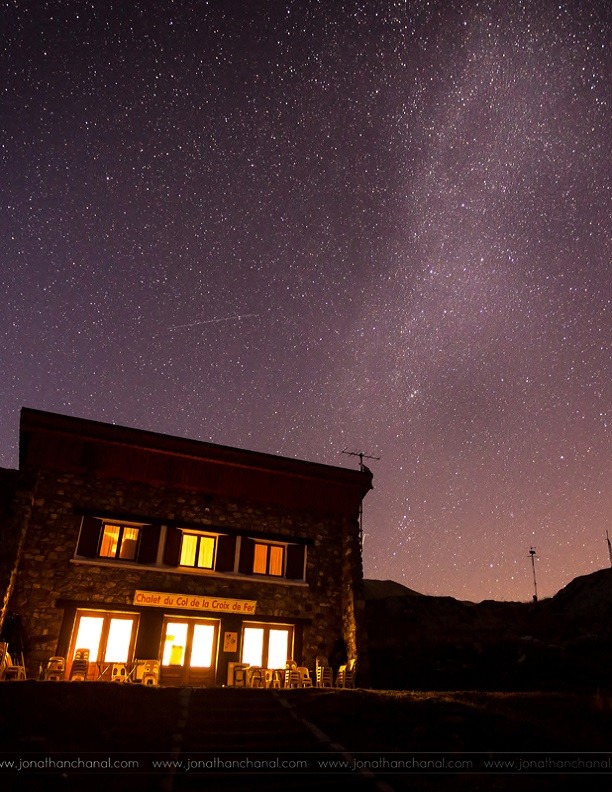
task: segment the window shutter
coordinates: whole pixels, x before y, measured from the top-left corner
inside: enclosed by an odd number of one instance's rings
[[[76,555],[88,558],[93,558],[97,556],[98,549],[102,525],[102,521],[98,518],[88,516],[84,516],[82,521],[81,530],[78,543]]]
[[[217,571],[233,571],[234,569],[236,539],[234,536],[224,535],[219,535],[217,539],[217,548],[216,565],[215,567]]]
[[[140,541],[138,553],[138,562],[144,564],[152,564],[156,562],[160,533],[160,525],[145,525],[140,528]]]
[[[288,579],[299,580],[304,580],[304,570],[305,546],[301,545],[293,544],[287,546],[286,576]]]
[[[179,562],[182,538],[182,532],[177,528],[169,526],[166,537],[166,541],[164,551],[164,563],[171,566],[178,566]]]
[[[241,538],[241,544],[239,566],[239,571],[248,574],[253,574],[254,548],[255,544],[253,540],[245,537]]]

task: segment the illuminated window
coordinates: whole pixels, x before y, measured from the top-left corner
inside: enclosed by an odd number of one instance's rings
[[[257,574],[264,574],[276,576],[283,576],[284,572],[284,558],[285,550],[284,546],[265,543],[255,542],[254,549],[253,572]]]
[[[245,627],[243,631],[243,637],[241,661],[252,666],[276,669],[284,669],[287,661],[292,655],[292,645],[293,629],[287,626],[263,624]]]
[[[115,523],[104,523],[103,528],[101,542],[99,552],[100,557],[124,559],[125,560],[131,560],[135,559],[140,529],[139,527]]]
[[[179,564],[182,566],[189,566],[207,569],[213,569],[214,563],[216,544],[216,537],[214,536],[197,534],[183,533],[181,547]]]
[[[133,615],[113,612],[77,611],[76,620],[71,643],[70,656],[73,657],[76,649],[89,649],[90,662],[127,662],[131,659],[137,616]]]

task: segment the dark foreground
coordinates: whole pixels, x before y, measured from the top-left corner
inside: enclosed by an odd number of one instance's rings
[[[187,792],[198,789],[231,791],[251,789],[282,790],[335,789],[427,792],[447,789],[473,791],[605,789],[612,783],[612,696],[601,694],[445,692],[430,693],[362,690],[265,690],[149,688],[109,683],[26,682],[0,682],[0,790],[111,790],[137,792]]]

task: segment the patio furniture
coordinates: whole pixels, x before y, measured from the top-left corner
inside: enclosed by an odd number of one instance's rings
[[[124,683],[129,681],[129,677],[128,668],[126,663],[113,663],[111,667],[111,681],[116,682]]]
[[[355,659],[350,659],[348,663],[340,666],[338,672],[336,680],[336,686],[340,688],[355,688],[355,681],[357,666]]]
[[[266,688],[266,675],[265,673],[266,669],[259,667],[251,667],[248,671],[248,686],[254,688]]]
[[[75,655],[71,665],[70,676],[70,681],[84,681],[88,679],[90,650],[85,648],[80,648],[75,651]]]
[[[329,688],[333,687],[333,670],[329,664],[327,658],[323,656],[316,656],[315,679],[315,683],[317,688]]]
[[[5,654],[5,664],[2,678],[6,681],[17,681],[26,679],[26,673],[23,655],[20,656],[20,663],[13,663],[12,657],[7,651]]]
[[[160,669],[160,662],[156,659],[142,661],[144,662],[144,668],[142,673],[141,684],[148,686],[155,686],[159,685]]]
[[[62,656],[54,656],[49,658],[43,673],[43,679],[46,681],[63,681],[65,678],[65,658]]]
[[[299,675],[300,687],[305,688],[313,687],[311,678],[310,673],[308,668],[303,666],[299,666],[297,670]]]
[[[301,687],[301,680],[297,665],[294,661],[288,661],[285,671],[285,677],[284,688],[297,688]]]
[[[285,669],[273,669],[271,672],[271,678],[269,686],[274,689],[279,689],[283,688],[284,684],[285,674]]]

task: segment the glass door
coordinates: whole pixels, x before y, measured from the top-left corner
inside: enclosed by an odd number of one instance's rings
[[[84,649],[89,651],[90,672],[89,677],[95,679],[99,678],[104,679],[110,678],[109,670],[112,663],[129,663],[133,658],[133,651],[138,617],[133,614],[126,614],[114,612],[85,611],[77,610],[74,628],[69,651],[69,662],[72,662],[76,651]]]
[[[262,667],[272,669],[284,669],[287,661],[292,657],[293,630],[291,626],[267,624],[244,626],[242,644],[241,661],[255,667]]]
[[[162,637],[162,684],[193,685],[211,686],[215,684],[218,635],[218,622],[213,620],[180,619],[175,617],[166,617]]]

